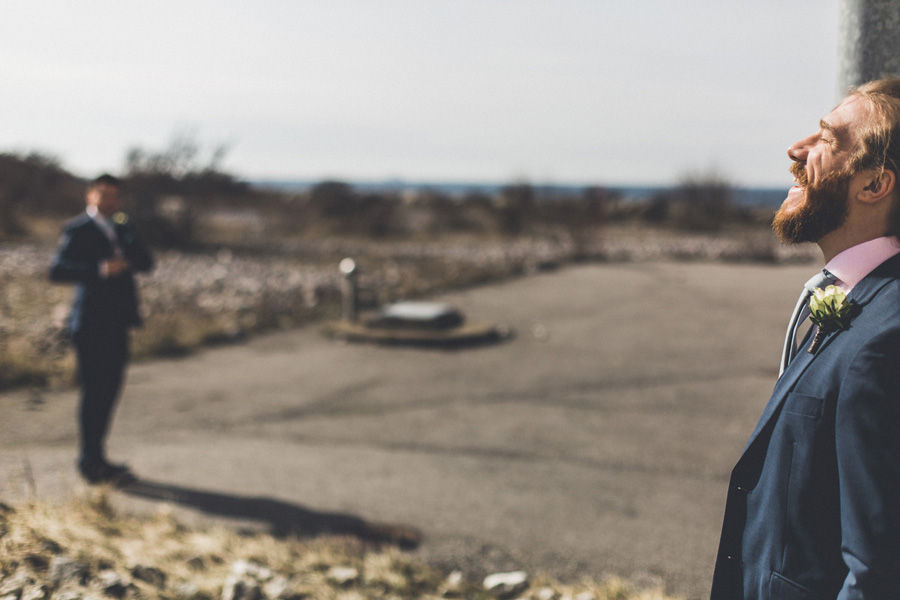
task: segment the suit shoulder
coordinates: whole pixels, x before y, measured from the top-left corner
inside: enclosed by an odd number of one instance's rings
[[[861,312],[850,324],[850,332],[855,332],[854,336],[848,336],[848,340],[853,339],[857,345],[857,349],[852,353],[860,352],[864,357],[877,348],[877,354],[889,355],[900,360],[900,280],[895,280],[890,282],[867,304],[863,306]]]
[[[885,284],[883,288],[875,295],[871,302],[878,310],[879,314],[886,318],[895,317],[900,317],[900,278],[893,278]]]
[[[64,223],[63,228],[63,232],[73,232],[79,229],[85,228],[93,225],[91,218],[86,214],[82,213],[82,214],[71,219]]]

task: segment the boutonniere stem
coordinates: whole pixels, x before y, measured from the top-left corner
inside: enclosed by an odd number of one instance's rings
[[[808,350],[809,354],[815,354],[820,345],[824,338],[826,333],[820,326],[816,331],[811,344]]]
[[[859,306],[855,303],[848,300],[845,292],[837,286],[831,285],[824,288],[816,288],[809,301],[810,319],[818,327],[808,353],[815,353],[828,333],[849,329],[851,320],[859,313]]]

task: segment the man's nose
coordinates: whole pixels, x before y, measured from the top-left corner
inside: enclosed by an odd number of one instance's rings
[[[787,152],[790,159],[796,162],[805,162],[808,155],[809,149],[814,141],[815,135],[813,135],[795,142],[789,147]]]

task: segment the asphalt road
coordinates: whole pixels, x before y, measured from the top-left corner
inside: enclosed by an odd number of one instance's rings
[[[450,351],[345,344],[323,338],[316,327],[264,336],[241,345],[206,350],[184,359],[133,364],[109,444],[112,457],[129,462],[142,480],[131,492],[115,492],[118,501],[137,510],[152,509],[166,499],[187,519],[226,518],[236,525],[304,533],[327,531],[406,540],[416,533],[422,536],[415,553],[434,564],[478,574],[515,568],[570,579],[616,574],[639,580],[662,578],[672,592],[695,598],[706,597],[717,543],[728,476],[774,384],[783,331],[800,287],[815,266],[780,267],[677,263],[628,263],[579,266],[443,296],[475,320],[509,324],[517,335],[498,345]],[[74,473],[76,390],[42,393],[22,390],[0,395],[0,499],[62,498],[86,489]]]

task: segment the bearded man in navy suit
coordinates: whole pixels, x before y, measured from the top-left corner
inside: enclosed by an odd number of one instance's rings
[[[834,308],[825,310],[830,320],[821,321],[794,350],[788,339],[783,370],[761,418],[731,476],[711,595],[711,600],[849,600],[900,599],[900,244],[896,237],[900,229],[900,78],[867,83],[851,92],[836,109],[820,121],[818,131],[792,145],[788,152],[797,181],[776,215],[774,229],[785,243],[816,242],[824,254],[825,270],[849,310],[842,315]]]
[[[76,287],[68,324],[68,330],[76,350],[81,388],[79,419],[81,442],[78,468],[83,477],[90,483],[109,481],[122,483],[135,479],[126,466],[109,463],[105,453],[105,441],[129,356],[129,329],[141,324],[134,273],[151,271],[154,263],[150,253],[122,213],[121,181],[106,173],[90,183],[86,191],[86,212],[65,226],[60,247],[50,269],[51,281],[73,283]]]

